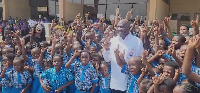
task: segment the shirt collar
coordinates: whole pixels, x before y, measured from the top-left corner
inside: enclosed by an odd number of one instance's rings
[[[131,35],[130,33],[124,38],[126,39],[122,39],[122,37],[118,36],[119,40],[121,41],[125,41],[129,40],[129,39]]]

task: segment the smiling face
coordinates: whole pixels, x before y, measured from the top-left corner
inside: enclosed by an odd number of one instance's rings
[[[188,34],[189,32],[188,28],[185,26],[181,26],[180,29],[180,34]]]
[[[31,54],[33,58],[34,59],[35,59],[39,58],[40,54],[40,52],[39,48],[35,48],[31,50]]]
[[[142,66],[141,62],[141,58],[137,57],[132,57],[131,59],[130,57],[128,64],[129,72],[133,75],[137,75],[141,73]]]
[[[126,37],[129,33],[129,26],[131,25],[128,25],[128,21],[126,20],[120,20],[117,25],[118,28],[117,29],[119,32],[121,37]]]

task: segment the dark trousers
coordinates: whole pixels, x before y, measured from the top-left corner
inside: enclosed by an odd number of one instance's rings
[[[116,90],[112,89],[112,93],[126,93],[126,91],[124,91]]]

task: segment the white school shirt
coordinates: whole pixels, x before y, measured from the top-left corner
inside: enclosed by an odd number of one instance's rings
[[[115,37],[110,40],[111,43],[110,50],[106,50],[102,52],[104,58],[106,62],[111,62],[111,77],[110,88],[113,89],[123,91],[127,90],[127,83],[128,75],[127,75],[123,73],[121,73],[121,69],[123,69],[119,66],[118,66],[115,56],[114,51],[117,47],[119,43],[119,50],[122,54],[124,49],[125,50],[125,54],[124,57],[126,62],[128,62],[131,57],[137,56],[141,56],[141,55],[144,50],[142,41],[138,38],[137,37],[130,34],[129,34],[125,37],[124,41],[120,36]]]

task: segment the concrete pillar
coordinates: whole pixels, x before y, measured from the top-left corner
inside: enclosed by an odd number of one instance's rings
[[[59,20],[61,20],[61,18],[65,19],[65,7],[66,9],[65,4],[65,0],[59,0]]]
[[[149,4],[148,7],[150,8],[146,8],[149,10],[147,16],[148,14],[148,20],[151,21],[155,19],[161,20],[159,21],[161,22],[164,18],[165,17],[169,15],[169,4],[166,3],[162,0],[149,0]]]
[[[2,0],[3,4],[3,18],[4,20],[9,18],[8,3],[9,0]]]
[[[99,0],[94,0],[94,15],[98,16],[97,15],[98,13],[98,8]]]

